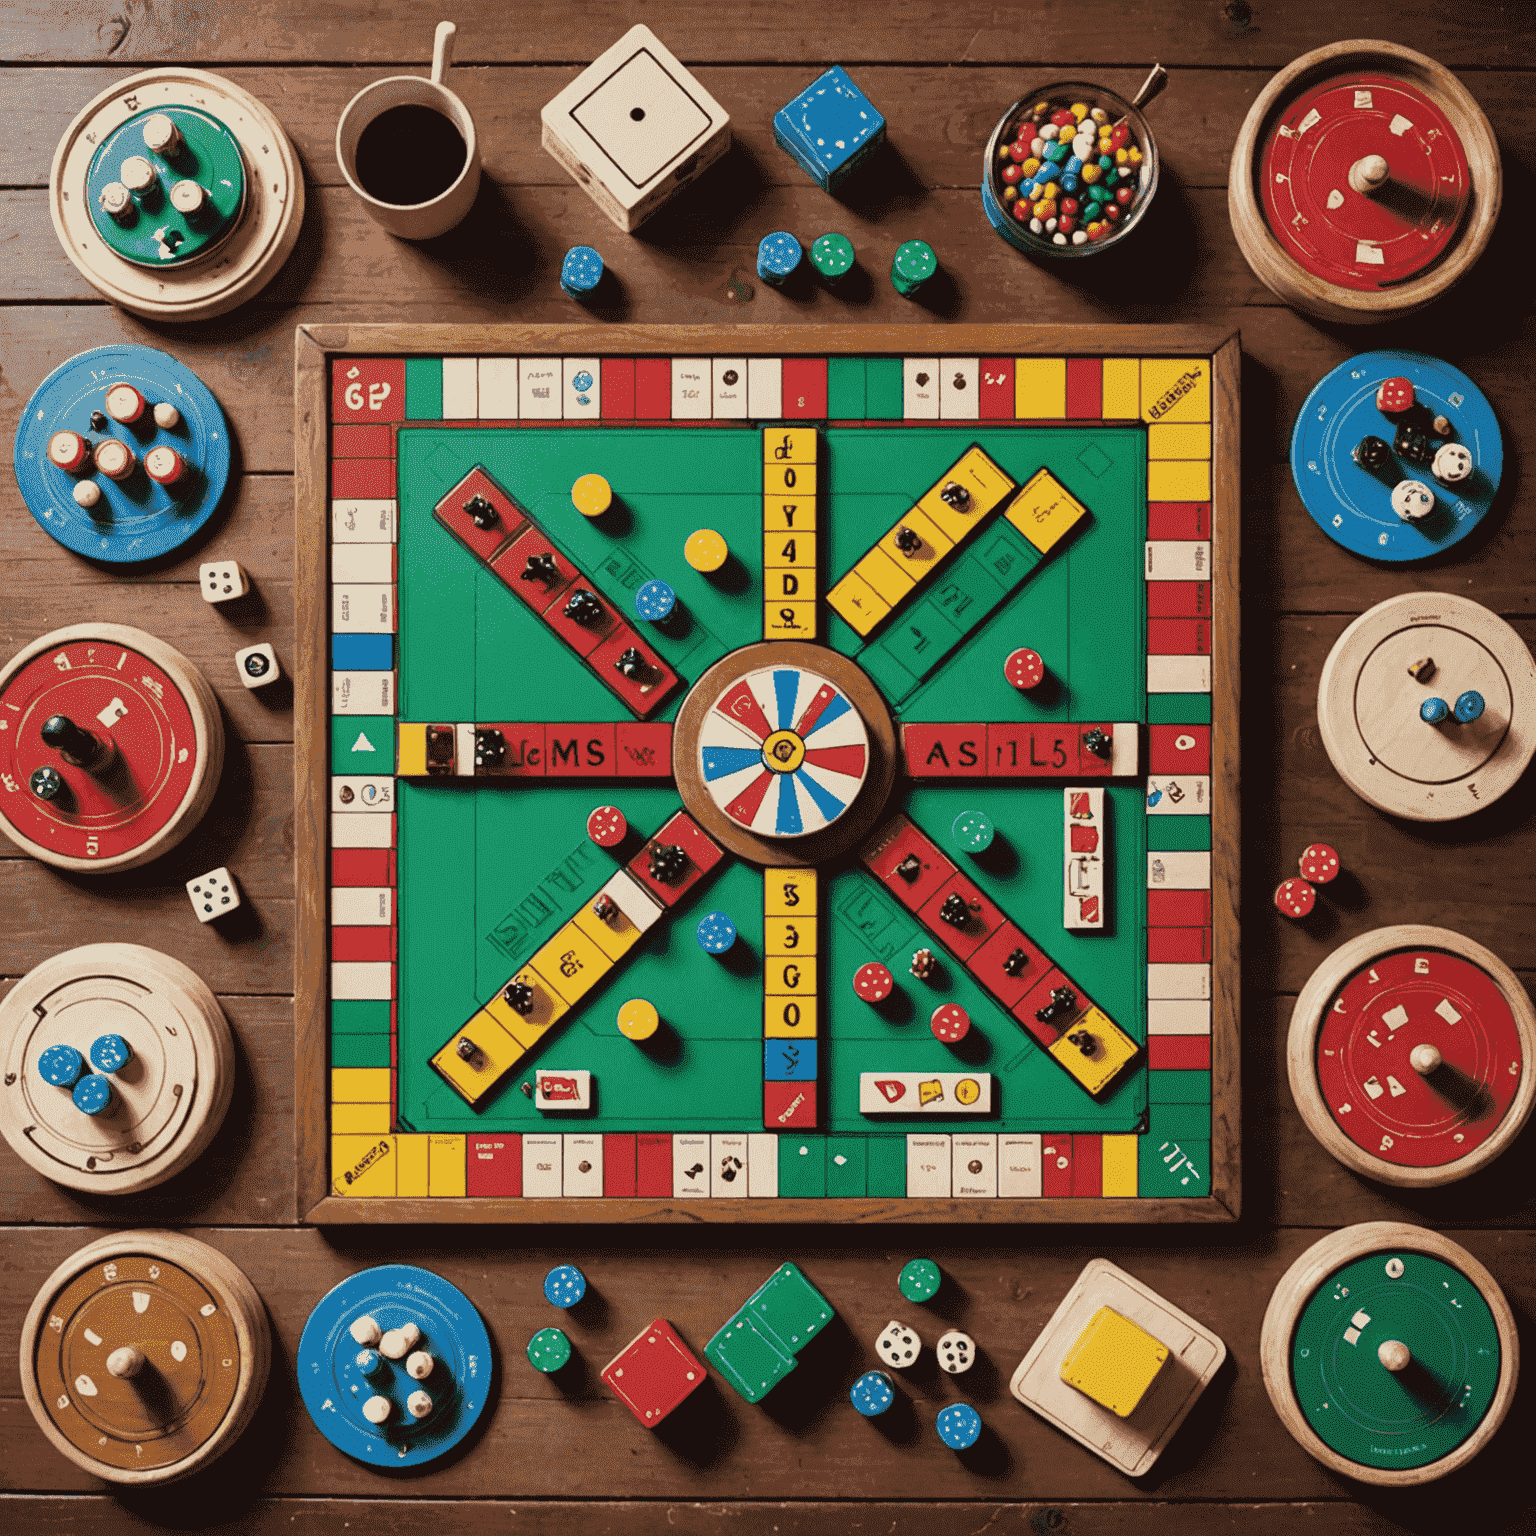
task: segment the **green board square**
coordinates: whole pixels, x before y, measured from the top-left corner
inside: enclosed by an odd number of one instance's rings
[[[869,357],[866,362],[866,415],[869,420],[899,420],[903,418],[904,404],[903,368],[901,359],[892,357]]]
[[[1148,696],[1148,722],[1154,724],[1209,724],[1211,720],[1211,694],[1182,694],[1156,693]]]
[[[918,680],[892,652],[884,636],[857,655],[859,663],[891,702],[898,702],[917,685]]]
[[[826,1144],[827,1195],[834,1197],[863,1197],[866,1193],[866,1146],[864,1137],[829,1137]]]
[[[706,1358],[747,1402],[756,1403],[797,1366],[797,1361],[778,1347],[771,1338],[761,1332],[743,1309],[704,1346]]]
[[[1138,1140],[1138,1196],[1144,1198],[1206,1196],[1210,1194],[1210,1144],[1208,1140],[1174,1138],[1170,1136],[1145,1135]]]
[[[819,1198],[826,1196],[826,1164],[823,1138],[818,1136],[806,1137],[781,1133],[778,1140],[779,1166],[779,1196],[783,1198],[804,1197]]]
[[[866,383],[866,360],[862,357],[845,357],[833,356],[828,359],[828,413],[832,419],[859,420],[865,417]]]
[[[1209,1104],[1211,1099],[1211,1073],[1200,1070],[1163,1070],[1149,1072],[1149,1101],[1154,1106],[1168,1104]]]
[[[387,1034],[349,1034],[332,1036],[330,1062],[332,1068],[388,1068],[391,1064],[390,1040]]]
[[[406,359],[406,418],[413,421],[441,420],[443,416],[443,384],[442,361],[440,357],[411,357]]]
[[[1007,590],[1012,590],[1044,557],[1005,519],[999,519],[975,537],[970,558],[979,561]]]
[[[333,1036],[347,1034],[381,1034],[387,1037],[390,1031],[390,1003],[386,1001],[333,1000],[331,1004],[331,1032]]]
[[[883,643],[889,655],[916,677],[920,679],[936,666],[961,637],[961,630],[947,617],[934,598],[930,597],[898,618],[885,636]]]
[[[969,632],[1005,595],[1003,586],[991,575],[983,561],[968,554],[958,560],[937,579],[931,600],[962,632]]]
[[[786,1353],[795,1355],[829,1323],[835,1314],[830,1304],[795,1264],[786,1262],[752,1295],[736,1317],[749,1316],[760,1331]],[[862,1182],[857,1193],[863,1195]]]
[[[331,753],[332,772],[342,774],[393,774],[396,763],[396,723],[394,717],[352,716],[332,716]]]
[[[1208,1102],[1187,1104],[1156,1104],[1149,1109],[1149,1128],[1142,1141],[1150,1139],[1157,1141],[1167,1138],[1209,1140],[1211,1133],[1211,1110]]]
[[[867,1194],[871,1197],[902,1198],[906,1193],[906,1141],[904,1136],[872,1136],[867,1139]]]
[[[1207,816],[1154,816],[1147,816],[1147,842],[1149,851],[1207,850],[1211,848],[1211,818]]]

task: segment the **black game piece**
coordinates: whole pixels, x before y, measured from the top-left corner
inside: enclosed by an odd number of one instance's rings
[[[656,843],[650,848],[648,859],[649,872],[652,878],[666,884],[675,883],[686,871],[688,860],[685,851],[678,845]]]
[[[556,560],[553,553],[546,551],[528,557],[519,579],[527,581],[536,581],[549,582],[557,579],[559,574]]]
[[[949,506],[957,510],[965,510],[971,504],[971,496],[968,490],[956,482],[952,481],[946,483],[940,492],[940,498]]]
[[[1371,473],[1381,473],[1392,467],[1391,452],[1387,443],[1380,436],[1368,435],[1360,440],[1352,452],[1352,456],[1357,464]]]
[[[427,728],[425,759],[428,776],[444,776],[453,773],[456,733],[452,726],[432,725]]]
[[[56,714],[47,719],[41,728],[41,737],[46,744],[56,750],[68,762],[77,766],[88,766],[103,755],[105,744],[95,736],[77,725],[63,714]]]
[[[592,913],[598,920],[606,922],[611,921],[618,913],[619,909],[616,900],[610,895],[606,893],[600,893],[594,901],[591,908]]]
[[[909,556],[916,553],[921,547],[922,543],[921,537],[916,531],[905,525],[901,525],[897,528],[894,538],[895,545],[900,552]]]
[[[1110,735],[1102,729],[1095,727],[1086,732],[1082,739],[1082,744],[1087,751],[1099,757],[1106,757],[1110,754],[1112,743]]]
[[[910,854],[903,858],[896,868],[895,873],[908,882],[914,882],[921,873],[922,865],[917,855]]]
[[[59,798],[64,789],[64,781],[56,769],[50,766],[43,766],[34,771],[30,779],[30,786],[34,794],[42,800],[51,802]]]
[[[502,998],[519,1016],[527,1016],[532,1013],[535,1000],[532,987],[528,983],[515,979],[503,989]]]
[[[476,528],[484,530],[494,527],[500,520],[496,508],[483,496],[475,494],[463,506],[463,511],[470,517]]]
[[[1075,1045],[1085,1057],[1092,1057],[1095,1052],[1095,1042],[1092,1036],[1086,1031],[1078,1030],[1067,1037],[1069,1043]]]
[[[100,431],[106,431],[109,424],[106,415],[99,409],[92,412],[90,418],[90,425],[93,430]]]
[[[603,612],[602,605],[594,594],[586,589],[578,588],[569,596],[563,610],[564,616],[576,623],[587,626],[597,623],[601,619]]]
[[[494,768],[502,765],[506,755],[506,742],[504,734],[498,729],[480,729],[475,732],[475,764],[477,768]]]
[[[940,920],[958,928],[965,926],[969,913],[969,908],[964,898],[957,893],[951,893],[942,903],[939,913]]]
[[[1393,448],[1397,455],[1408,462],[1423,466],[1429,465],[1433,460],[1436,446],[1428,434],[1418,428],[1404,424],[1398,427],[1394,437]]]
[[[914,953],[911,961],[910,972],[913,977],[920,980],[927,979],[934,971],[936,967],[936,961],[932,951],[924,947]]]
[[[627,679],[634,680],[646,671],[645,659],[636,647],[627,647],[614,663],[616,670]]]
[[[1073,989],[1069,987],[1057,987],[1052,990],[1049,1002],[1035,1012],[1037,1021],[1043,1024],[1051,1024],[1058,1018],[1071,1011],[1076,1006],[1077,998]]]
[[[466,1062],[473,1062],[479,1053],[473,1041],[466,1037],[461,1037],[457,1043],[456,1052],[458,1058]]]
[[[1002,968],[1005,973],[1011,976],[1019,975],[1027,962],[1026,952],[1021,947],[1015,947],[1005,958],[1002,963]]]

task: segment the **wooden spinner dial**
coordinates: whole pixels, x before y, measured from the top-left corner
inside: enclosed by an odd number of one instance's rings
[[[34,1418],[55,1447],[84,1470],[112,1482],[139,1485],[165,1483],[188,1475],[224,1452],[245,1428],[260,1401],[270,1362],[270,1328],[259,1296],[242,1271],[219,1251],[190,1237],[160,1230],[113,1234],[86,1246],[55,1270],[39,1292],[24,1323],[20,1347],[21,1387]]]
[[[181,962],[142,946],[113,943],[84,946],[45,960],[17,983],[0,1005],[0,1132],[22,1160],[51,1180],[92,1193],[124,1194],[154,1186],[173,1176],[199,1155],[222,1123],[233,1090],[233,1046],[226,1018],[208,986]],[[100,1077],[107,1108],[95,1113],[79,1107],[72,1072]],[[112,1070],[99,1072],[94,1049],[103,1039],[121,1042],[102,1062]],[[57,1070],[61,1057],[73,1067]]]
[[[1383,321],[1422,308],[1460,279],[1487,246],[1502,198],[1502,172],[1493,130],[1473,97],[1450,72],[1417,52],[1383,41],[1348,41],[1325,46],[1298,59],[1269,83],[1247,115],[1233,153],[1229,181],[1229,210],[1238,243],[1255,274],[1285,302],[1323,319],[1360,323]]]
[[[1382,811],[1414,820],[1443,821],[1466,815],[1499,798],[1516,783],[1536,753],[1536,661],[1510,624],[1472,600],[1443,593],[1419,592],[1388,599],[1357,618],[1334,644],[1320,674],[1317,705],[1320,734],[1334,768],[1357,795]],[[1477,717],[1464,722],[1451,713],[1438,725],[1423,717],[1424,704],[1439,698],[1451,706],[1468,693],[1481,701]]]
[[[1437,1479],[1470,1461],[1497,1431],[1513,1399],[1518,1373],[1518,1338],[1512,1313],[1495,1279],[1470,1253],[1435,1232],[1391,1221],[1355,1225],[1330,1234],[1304,1252],[1280,1280],[1270,1300],[1261,1332],[1261,1362],[1266,1389],[1280,1419],[1304,1449],[1327,1467],[1362,1481],[1385,1486],[1412,1486]]]
[[[196,824],[213,798],[222,768],[224,745],[222,717],[210,685],[180,652],[138,629],[114,624],[82,624],[55,631],[31,643],[0,671],[0,831],[31,855],[70,870],[97,871],[138,867],[176,845]]]

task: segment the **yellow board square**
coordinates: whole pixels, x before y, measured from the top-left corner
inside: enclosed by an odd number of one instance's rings
[[[1066,414],[1066,358],[1016,358],[1015,363],[1015,419],[1040,420],[1062,420]]]
[[[429,1137],[429,1194],[435,1198],[460,1198],[466,1196],[466,1139],[463,1135],[435,1134]]]
[[[569,1011],[568,1006],[532,968],[525,967],[510,980],[525,982],[533,990],[533,1005],[529,1015],[519,1015],[504,999],[505,984],[485,1005],[484,1010],[520,1045],[528,1049],[539,1040],[545,1032]]]
[[[854,570],[845,575],[827,594],[828,605],[860,636],[865,636],[884,618],[891,612],[891,606]]]
[[[813,955],[767,957],[764,967],[764,993],[776,996],[804,996],[817,994],[818,971],[817,958]]]
[[[1198,502],[1209,500],[1211,495],[1211,473],[1209,460],[1193,461],[1154,461],[1148,463],[1147,496],[1149,501]]]
[[[354,1104],[345,1103],[331,1105],[331,1129],[334,1134],[357,1133],[386,1133],[390,1131],[391,1110],[389,1104]]]
[[[1162,423],[1148,427],[1148,460],[1208,460],[1211,456],[1212,427],[1209,423],[1182,424]]]
[[[480,1102],[524,1056],[527,1047],[512,1036],[485,1008],[456,1030],[430,1059],[430,1064],[471,1107]],[[459,1055],[459,1043],[466,1039],[477,1048],[477,1054],[468,1061]]]
[[[814,530],[816,526],[816,502],[814,496],[765,496],[763,521],[765,532]]]
[[[807,640],[816,638],[817,611],[815,601],[785,601],[764,605],[764,639],[794,639]]]
[[[529,964],[567,1004],[574,1005],[612,968],[612,961],[573,923],[568,923],[530,958]]]
[[[390,1068],[332,1068],[331,1073],[331,1103],[388,1104],[391,1098],[390,1083]]]
[[[1108,1306],[1099,1307],[1062,1360],[1060,1370],[1061,1379],[1119,1417],[1129,1417],[1159,1374],[1169,1355],[1169,1349],[1137,1325]]]
[[[1104,1197],[1136,1197],[1138,1193],[1137,1147],[1140,1138],[1135,1135],[1107,1135],[1102,1136],[1102,1193]]]
[[[799,998],[780,996],[764,996],[764,1038],[814,1038],[817,1033],[818,1000],[814,997]]]
[[[815,530],[765,530],[763,563],[766,568],[816,568],[818,547]]]
[[[1101,408],[1105,420],[1138,420],[1140,416],[1140,358],[1108,358],[1103,361]]]
[[[764,935],[764,948],[767,955],[793,956],[798,955],[816,955],[818,948],[815,917],[802,919],[778,917],[765,918]]]
[[[858,563],[855,572],[893,609],[914,589],[922,572],[910,572],[879,547],[868,552]]]
[[[398,726],[397,741],[397,774],[402,777],[421,776],[426,774],[426,735],[427,727],[425,723],[402,723]]]
[[[429,1194],[429,1136],[425,1134],[409,1134],[396,1137],[396,1147],[398,1160],[396,1194],[398,1198],[426,1198]]]
[[[813,602],[816,588],[814,569],[772,567],[765,569],[763,586],[765,607],[773,607],[784,603]]]
[[[1040,469],[1025,485],[1006,513],[1006,518],[1043,554],[1047,553],[1080,521],[1088,515],[1086,510],[1047,469]]]
[[[1143,358],[1141,373],[1141,418],[1149,422],[1207,422],[1211,420],[1210,364],[1207,358]]]
[[[331,1167],[332,1189],[335,1194],[351,1198],[390,1198],[395,1196],[397,1165],[396,1144],[399,1138],[393,1135],[356,1135],[334,1134],[331,1139]]]
[[[795,497],[813,497],[817,489],[817,468],[814,461],[804,464],[764,464],[764,498],[788,495]]]
[[[877,547],[902,568],[911,571],[920,582],[939,560],[954,547],[954,541],[924,512],[914,506],[878,542]],[[898,529],[904,526],[918,534],[923,541],[921,547],[910,555],[898,549],[895,541]]]
[[[763,429],[764,463],[815,464],[818,452],[818,434],[815,428],[792,428],[775,427]]]
[[[1102,1010],[1095,1006],[1089,1009],[1049,1047],[1049,1052],[1092,1096],[1102,1092],[1137,1053],[1138,1047]],[[1077,1045],[1069,1043],[1067,1034],[1078,1034],[1085,1031],[1096,1041],[1096,1049],[1091,1057],[1083,1055]]]
[[[1003,470],[980,447],[971,447],[934,485],[918,502],[919,508],[958,545],[1017,487],[1017,482]],[[970,492],[971,502],[963,511],[952,507],[941,498],[942,488],[953,481]]]
[[[612,961],[620,960],[638,940],[641,932],[631,920],[620,910],[606,921],[597,917],[592,910],[592,902],[587,902],[572,919],[576,927],[584,934]]]
[[[794,868],[780,869],[770,868],[764,870],[764,914],[769,917],[783,917],[814,918],[818,912],[818,878],[815,870]]]

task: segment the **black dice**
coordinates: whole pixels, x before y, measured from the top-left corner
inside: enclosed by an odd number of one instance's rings
[[[1388,444],[1379,436],[1369,435],[1360,440],[1352,452],[1353,459],[1362,468],[1372,473],[1380,473],[1391,467],[1391,451]]]
[[[528,983],[515,979],[503,989],[502,997],[508,1006],[521,1016],[529,1016],[533,1011],[535,999],[533,989]]]
[[[1432,462],[1437,445],[1427,433],[1416,427],[1404,424],[1396,430],[1393,446],[1398,456],[1409,463],[1426,466]]]
[[[575,623],[585,626],[591,626],[601,619],[603,612],[602,604],[593,593],[583,588],[577,588],[568,598],[564,607],[564,616]]]
[[[475,732],[475,767],[480,768],[496,768],[503,764],[506,754],[506,741],[502,731],[495,729],[480,729]]]
[[[1008,976],[1018,976],[1024,968],[1027,962],[1026,952],[1020,947],[1014,947],[1004,959],[1001,967]]]
[[[1112,743],[1110,735],[1102,729],[1096,727],[1089,730],[1083,735],[1082,742],[1084,748],[1093,755],[1101,757],[1106,757],[1110,754]]]
[[[652,878],[665,884],[675,883],[685,873],[688,862],[686,852],[679,845],[656,843],[649,849],[648,862],[649,872]]]
[[[475,494],[463,506],[463,510],[470,518],[476,528],[483,530],[491,529],[500,521],[498,512],[491,502],[481,495]]]

